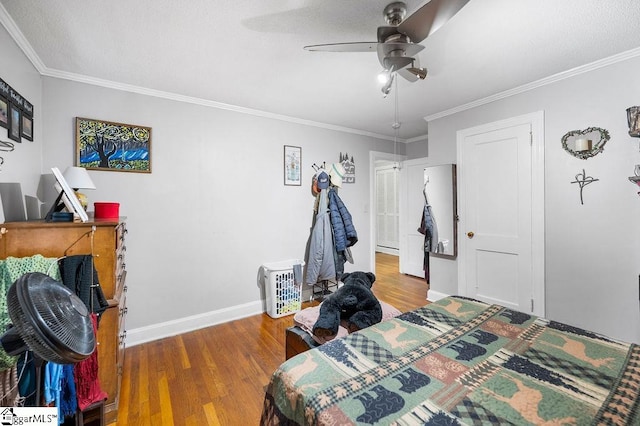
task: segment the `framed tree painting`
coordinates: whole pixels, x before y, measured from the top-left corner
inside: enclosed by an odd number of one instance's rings
[[[284,184],[286,185],[301,186],[301,147],[284,145]]]
[[[81,167],[94,170],[119,171],[151,173],[151,128],[143,126],[76,117],[76,156],[75,165]]]

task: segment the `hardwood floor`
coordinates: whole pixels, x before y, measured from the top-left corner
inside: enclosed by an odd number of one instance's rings
[[[267,313],[128,348],[126,354],[117,425],[255,425],[259,423],[265,387],[274,371],[285,359],[285,329],[293,324],[293,316],[273,319]],[[424,279],[398,274],[398,257],[379,253],[376,256],[376,282],[372,288],[377,297],[404,312],[425,305],[427,286]]]

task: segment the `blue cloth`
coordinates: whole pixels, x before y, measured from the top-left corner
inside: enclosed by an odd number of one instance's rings
[[[335,190],[331,188],[328,193],[329,197],[329,208],[334,241],[335,248],[337,252],[341,252],[354,245],[358,240],[357,233],[353,224],[352,217],[350,213],[340,198]]]
[[[74,364],[65,364],[62,369],[61,390],[61,396],[59,405],[62,416],[60,423],[62,423],[65,417],[69,417],[75,415],[78,407],[77,404],[77,398],[74,377]]]
[[[51,362],[47,362],[45,368],[44,393],[45,404],[49,404],[54,403],[58,409],[58,415],[59,423],[62,424],[64,417],[61,412],[60,407],[61,382],[62,374],[62,366],[63,365]]]

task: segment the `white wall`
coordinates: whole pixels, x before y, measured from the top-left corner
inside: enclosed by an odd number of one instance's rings
[[[348,152],[356,161],[356,184],[344,184],[339,194],[353,215],[359,241],[352,249],[355,265],[346,264],[348,271],[370,269],[369,252],[373,250],[369,235],[369,150],[391,151],[391,142],[198,105],[179,102],[53,78],[45,78],[43,93],[47,142],[44,147],[43,171],[55,166],[62,168],[72,164],[74,152],[74,117],[79,116],[152,127],[152,174],[94,171],[89,172],[98,189],[87,193],[91,201],[113,201],[121,203],[120,213],[128,218],[127,255],[129,312],[127,323],[134,341],[199,322],[215,322],[255,312],[262,307],[256,278],[262,263],[303,257],[312,222],[314,198],[311,193],[312,164],[337,162],[340,152]],[[284,144],[302,146],[303,186],[283,186],[283,148]]]
[[[640,198],[637,194],[638,188],[629,182],[635,164],[640,164],[639,139],[628,137],[625,108],[640,104],[640,58],[633,58],[479,107],[429,122],[429,155],[438,155],[450,162],[455,162],[456,132],[462,129],[527,113],[543,110],[545,115],[545,244],[546,317],[627,340],[640,342],[639,276],[640,272]],[[569,155],[561,148],[561,138],[566,132],[593,126],[608,129],[612,135],[602,154],[582,161]],[[570,183],[583,168],[591,176],[600,180],[584,188],[584,205],[580,205],[578,185]],[[432,282],[432,289],[449,294],[457,293],[457,280]],[[440,267],[442,274],[454,277],[455,261],[431,267],[434,272]]]
[[[458,278],[457,263],[455,259],[429,256],[430,278],[428,299],[432,301],[436,300],[444,296],[457,293],[457,282]],[[407,156],[410,159],[426,158],[425,162],[431,166],[456,163],[456,150],[455,135],[452,143],[447,143],[440,140],[434,140],[430,134],[428,140],[417,141],[409,143],[406,148]],[[422,202],[423,196],[421,192],[416,195]]]
[[[127,267],[128,345],[259,312],[264,308],[263,292],[258,283],[259,268],[263,263],[303,257],[312,222],[314,198],[311,192],[312,164],[337,162],[340,153],[348,152],[356,161],[356,183],[343,186],[339,194],[352,213],[359,240],[352,250],[356,264],[345,264],[345,270],[371,270],[370,253],[374,250],[369,224],[369,151],[393,152],[393,142],[247,114],[48,77],[42,78],[4,29],[0,27],[0,76],[35,105],[35,141],[17,144],[15,152],[4,154],[5,164],[0,172],[0,181],[21,182],[25,194],[51,203],[47,182],[41,183],[41,174],[49,174],[53,165],[63,170],[74,162],[74,118],[78,116],[152,127],[152,174],[90,171],[98,190],[85,192],[91,201],[119,201],[121,215],[127,216],[128,227],[126,261]],[[303,185],[296,187],[283,185],[283,148],[284,144],[302,146]]]
[[[21,182],[23,195],[34,198],[37,194],[41,171],[40,167],[42,143],[43,138],[42,125],[43,112],[42,107],[42,79],[40,75],[6,31],[0,25],[0,77],[15,90],[34,105],[34,142],[23,139],[21,144],[8,139],[6,129],[0,127],[0,140],[14,143],[14,150],[10,152],[0,152],[0,157],[4,158],[4,162],[0,167],[0,182]],[[0,219],[4,218],[0,208]]]

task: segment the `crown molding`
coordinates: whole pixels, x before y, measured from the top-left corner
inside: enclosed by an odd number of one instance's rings
[[[2,4],[0,2],[0,22],[34,66],[39,73],[43,76],[68,80],[81,83],[149,96],[225,110],[302,125],[385,140],[393,141],[394,137],[386,135],[304,119],[223,103],[201,98],[193,97],[122,83],[59,70],[48,68],[41,60]]]
[[[31,62],[39,73],[42,74],[46,67],[30,44],[19,29],[14,20],[10,16],[4,7],[0,2],[0,22],[11,36],[19,47]]]
[[[48,68],[42,61],[2,4],[0,2],[0,22],[34,66],[39,73],[43,76],[68,80],[107,88],[150,96],[224,110],[297,124],[379,139],[393,141],[394,137],[372,132],[340,126],[273,113],[194,97],[127,84],[112,81],[64,71]]]
[[[149,96],[208,107],[225,110],[271,119],[330,130],[393,141],[393,137],[366,131],[309,120],[248,108],[220,102],[163,91],[107,80],[74,73],[47,68],[41,74],[44,76],[61,79],[97,86]]]
[[[427,122],[448,116],[490,103],[499,100],[513,96],[569,78],[634,58],[640,56],[640,48],[635,48],[630,50],[580,66],[520,86],[512,89],[508,90],[465,104],[433,114],[423,117]]]
[[[428,134],[423,134],[425,135],[421,135],[404,140],[405,143],[410,143],[424,141],[428,141]]]

